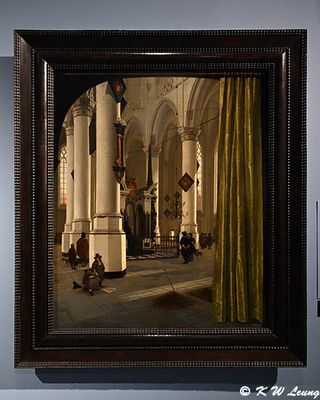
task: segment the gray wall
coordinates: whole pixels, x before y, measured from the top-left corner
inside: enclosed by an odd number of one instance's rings
[[[315,225],[315,200],[320,198],[320,164],[319,160],[320,140],[320,68],[320,2],[316,0],[164,0],[124,0],[120,1],[100,0],[85,1],[47,0],[37,1],[1,0],[0,17],[0,36],[1,40],[0,61],[0,144],[1,204],[0,253],[3,273],[0,282],[0,399],[17,398],[16,390],[31,389],[23,394],[34,399],[82,399],[94,394],[96,399],[110,398],[117,400],[129,398],[133,400],[138,399],[162,398],[185,399],[240,398],[238,390],[241,383],[256,386],[261,383],[275,383],[289,387],[296,385],[305,389],[320,388],[320,318],[316,318]],[[14,285],[13,268],[14,263],[13,248],[14,235],[13,226],[13,71],[13,29],[35,29],[227,29],[308,28],[308,204],[308,367],[304,369],[252,370],[237,371],[208,369],[198,370],[129,370],[91,371],[85,375],[80,371],[62,372],[58,371],[13,370],[13,289]],[[87,384],[79,383],[86,380]]]

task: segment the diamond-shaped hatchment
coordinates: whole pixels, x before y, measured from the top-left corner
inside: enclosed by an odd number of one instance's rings
[[[166,209],[164,212],[165,216],[168,218],[171,214],[170,210]]]
[[[181,178],[178,183],[182,189],[186,192],[187,192],[194,183],[194,181],[191,176],[187,173],[185,173]]]
[[[109,82],[109,86],[111,90],[111,93],[114,98],[115,102],[121,102],[121,101],[126,90],[126,86],[123,80],[121,79],[111,79],[107,82]],[[108,86],[107,89],[108,91]]]
[[[169,195],[166,195],[164,198],[166,202],[169,202],[171,198],[170,197]]]

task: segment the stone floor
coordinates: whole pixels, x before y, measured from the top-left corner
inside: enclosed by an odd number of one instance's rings
[[[215,324],[212,319],[212,305],[211,300],[213,268],[213,250],[204,250],[201,258],[184,265],[182,258],[178,258],[155,260],[136,260],[128,261],[127,273],[123,278],[113,279],[105,279],[103,283],[104,290],[95,291],[93,296],[81,289],[73,289],[72,281],[76,281],[81,284],[83,273],[82,268],[73,271],[61,258],[60,247],[55,248],[55,325],[57,329],[74,327],[93,328],[107,327],[116,328],[173,328],[177,327],[198,328],[207,328],[220,325]]]

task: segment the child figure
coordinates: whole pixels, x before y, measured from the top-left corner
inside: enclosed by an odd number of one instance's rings
[[[72,270],[75,270],[76,268],[77,261],[76,252],[74,245],[75,244],[71,244],[67,254],[68,256],[68,260]]]

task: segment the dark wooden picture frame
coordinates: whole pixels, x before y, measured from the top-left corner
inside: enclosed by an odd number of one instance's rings
[[[203,367],[210,366],[297,367],[306,365],[306,30],[262,30],[258,31],[15,31],[15,200],[16,204],[15,307],[15,366],[20,368],[57,367]],[[128,329],[55,329],[53,322],[53,183],[55,141],[67,109],[81,93],[110,76],[172,75],[181,76],[190,75],[209,76],[213,73],[262,72],[267,87],[265,116],[266,148],[266,197],[265,262],[267,266],[265,276],[265,321],[262,327],[250,327],[199,329]]]

